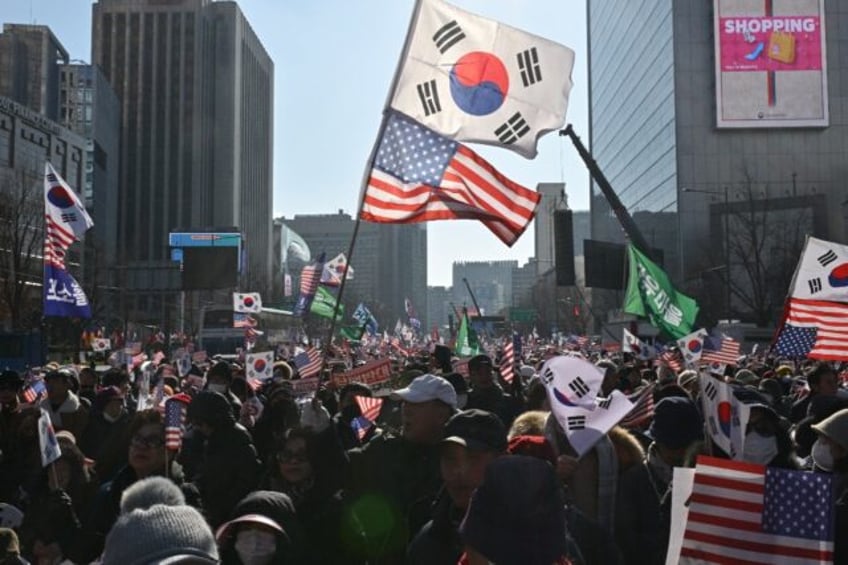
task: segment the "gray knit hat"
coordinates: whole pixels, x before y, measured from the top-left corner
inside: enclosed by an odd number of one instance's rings
[[[156,504],[164,504],[170,506],[181,506],[186,504],[185,496],[178,486],[167,478],[156,476],[152,476],[137,481],[126,489],[121,496],[120,513],[126,514],[136,509],[147,509]]]
[[[101,561],[102,565],[144,565],[177,557],[191,558],[195,562],[218,563],[218,553],[213,533],[199,512],[190,506],[170,506],[157,504],[147,509],[138,508],[119,517],[106,539],[105,546]]]

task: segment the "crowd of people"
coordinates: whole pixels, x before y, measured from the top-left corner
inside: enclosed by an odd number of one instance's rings
[[[591,347],[575,353],[541,342],[525,349],[509,382],[499,371],[501,351],[471,357],[466,375],[454,371],[455,355],[443,344],[393,362],[393,388],[377,391],[357,381],[336,387],[330,373],[364,362],[350,357],[328,361],[319,390],[309,395],[297,394],[298,369],[284,359],[274,362],[274,378],[254,382],[237,362],[214,360],[183,377],[163,358],[149,378],[139,379],[140,369],[48,365],[25,376],[9,370],[0,374],[0,539],[0,563],[145,563],[512,564],[665,564],[669,539],[674,466],[693,466],[698,453],[727,458],[705,433],[699,375],[693,370],[680,371]],[[848,563],[848,396],[839,368],[827,362],[792,362],[763,355],[744,358],[715,378],[727,382],[752,405],[741,461],[831,475],[835,477],[836,563]],[[617,391],[636,397],[649,386],[653,409],[644,419],[613,427],[579,458],[551,412],[547,391],[538,373],[547,359],[560,354],[580,355],[604,372],[601,396]],[[187,405],[178,450],[168,444],[163,402],[147,403],[157,390],[166,398],[181,395]],[[50,418],[62,456],[43,467],[38,422],[44,413]],[[46,394],[32,399],[33,381],[43,381]]]

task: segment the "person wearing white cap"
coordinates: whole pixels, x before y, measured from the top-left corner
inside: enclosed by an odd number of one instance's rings
[[[348,451],[350,463],[349,512],[358,519],[350,521],[351,527],[357,530],[342,532],[343,539],[350,540],[350,549],[355,556],[370,559],[388,558],[402,561],[406,547],[412,537],[430,518],[430,507],[442,484],[439,467],[439,445],[443,436],[445,423],[456,410],[457,397],[453,386],[444,378],[431,374],[416,377],[406,388],[396,390],[391,398],[402,403],[402,431],[400,436],[385,434],[376,437],[363,447]],[[394,519],[387,525],[387,517]]]

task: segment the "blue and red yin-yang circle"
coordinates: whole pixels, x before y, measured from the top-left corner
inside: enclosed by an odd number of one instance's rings
[[[491,114],[500,108],[506,99],[509,87],[509,76],[505,66],[499,58],[492,54],[478,51],[474,51],[464,55],[455,62],[450,72],[450,89],[453,100],[461,110],[471,115],[480,116]]]
[[[848,286],[848,263],[842,263],[831,270],[827,280],[832,287],[843,287]]]
[[[62,185],[56,185],[49,189],[47,196],[48,201],[53,205],[62,208],[67,208],[74,205],[74,199]]]
[[[249,307],[253,307],[254,305],[254,301],[252,297],[244,297],[243,302],[244,306]]]
[[[263,373],[264,372],[266,367],[266,363],[264,359],[259,359],[254,362],[254,370],[259,373]]]

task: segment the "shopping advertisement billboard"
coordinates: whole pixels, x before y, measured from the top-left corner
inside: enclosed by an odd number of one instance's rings
[[[714,0],[714,8],[717,115],[717,128],[824,127],[828,125],[827,77],[824,0]]]

